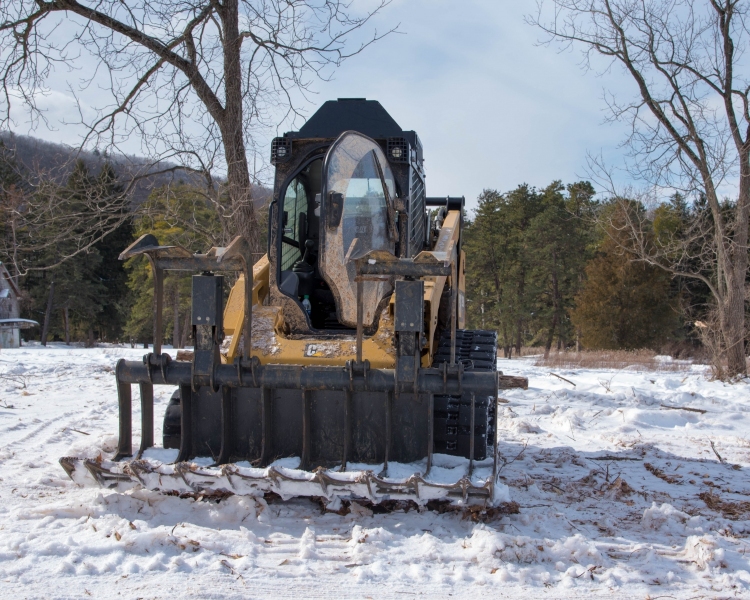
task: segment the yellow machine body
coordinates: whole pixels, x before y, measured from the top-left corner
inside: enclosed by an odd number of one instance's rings
[[[315,365],[337,366],[356,359],[355,336],[317,338],[313,337],[290,336],[286,327],[282,307],[263,305],[269,297],[270,262],[267,254],[253,266],[253,340],[251,354],[265,364]],[[457,262],[459,307],[457,327],[464,328],[465,254],[456,252],[460,233],[460,210],[447,211],[433,249],[422,251],[422,255],[432,255],[436,260],[444,262]],[[363,356],[373,368],[393,368],[395,364],[395,352],[393,320],[395,292],[380,318],[377,332],[363,340]],[[224,325],[225,341],[222,348],[222,362],[230,364],[241,354],[240,336],[234,333],[241,330],[244,319],[244,276],[241,275],[231,290],[224,312]],[[422,354],[422,367],[430,366],[435,351],[440,301],[446,289],[450,290],[453,284],[449,276],[424,277],[424,302],[425,330],[428,334],[428,343]]]

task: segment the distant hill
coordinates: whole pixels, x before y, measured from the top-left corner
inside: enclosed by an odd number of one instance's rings
[[[77,159],[83,160],[92,174],[97,174],[104,162],[110,162],[123,180],[127,180],[131,174],[141,171],[146,167],[151,173],[170,168],[175,168],[175,164],[167,162],[151,165],[147,159],[135,156],[106,155],[97,151],[84,151],[62,144],[54,143],[30,136],[15,134],[4,130],[0,135],[0,140],[13,151],[18,164],[30,172],[43,172],[56,181],[62,183],[66,181]],[[168,183],[206,185],[201,177],[184,169],[176,169],[173,173],[154,174],[137,183],[133,195],[134,206],[138,206],[146,199],[152,190]],[[254,186],[253,193],[254,204],[259,208],[266,205],[270,200],[273,191],[263,186]]]

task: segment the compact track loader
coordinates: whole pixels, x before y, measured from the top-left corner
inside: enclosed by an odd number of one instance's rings
[[[154,236],[144,235],[121,254],[121,260],[143,254],[151,263],[155,284],[154,350],[140,361],[119,360],[116,369],[120,419],[118,452],[110,459],[63,458],[60,462],[74,481],[124,489],[138,485],[178,494],[239,494],[319,497],[334,508],[342,500],[360,499],[376,503],[386,500],[448,500],[457,504],[495,505],[497,469],[495,411],[498,387],[526,386],[523,378],[502,378],[496,368],[496,332],[464,330],[464,253],[461,246],[463,197],[426,197],[421,143],[415,131],[403,131],[377,101],[343,99],[327,102],[298,130],[272,141],[271,161],[275,166],[274,194],[269,210],[268,254],[254,264],[247,241],[237,237],[229,246],[194,255],[181,247],[160,246]],[[163,271],[192,271],[193,360],[175,360],[161,350]],[[163,447],[177,452],[170,463],[158,461],[166,453],[154,451],[153,385],[178,386],[164,418]],[[132,458],[132,384],[140,386],[141,446]],[[224,272],[240,272],[224,308]]]

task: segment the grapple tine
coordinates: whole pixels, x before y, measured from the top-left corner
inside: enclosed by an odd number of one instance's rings
[[[146,449],[151,448],[154,444],[154,417],[153,384],[149,383],[142,383],[139,385],[141,401],[141,444],[137,456],[140,459]]]
[[[493,482],[490,478],[483,485],[474,485],[466,476],[453,483],[439,483],[427,480],[418,472],[407,478],[398,480],[381,477],[369,471],[343,473],[320,468],[313,473],[299,470],[271,467],[264,469],[226,465],[215,468],[205,468],[189,463],[178,463],[171,465],[155,465],[145,460],[133,460],[125,464],[66,457],[59,461],[72,480],[82,484],[82,476],[92,477],[99,486],[110,489],[138,485],[150,489],[193,495],[233,494],[259,496],[273,492],[284,498],[295,496],[322,497],[327,499],[364,500],[377,503],[387,500],[411,500],[421,505],[431,500],[446,500],[465,505],[490,505],[493,501]]]
[[[115,456],[115,460],[119,460],[123,458],[132,456],[132,393],[131,384],[124,381],[121,374],[126,363],[125,359],[120,359],[117,363],[115,370],[119,413],[119,435],[117,452]]]
[[[129,482],[130,478],[121,473],[115,473],[105,468],[97,461],[89,459],[84,459],[83,464],[87,471],[91,474],[101,487],[110,488],[116,487],[120,482]]]
[[[78,459],[71,457],[63,457],[59,459],[59,463],[65,471],[69,478],[73,479],[73,474],[75,470],[75,463]]]

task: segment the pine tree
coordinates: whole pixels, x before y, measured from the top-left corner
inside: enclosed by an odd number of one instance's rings
[[[634,255],[623,251],[618,224],[623,222],[625,214],[616,214],[622,210],[643,211],[642,207],[632,202],[626,204],[619,202],[606,208],[613,213],[610,226],[599,247],[597,255],[586,267],[586,282],[575,298],[575,307],[571,312],[572,321],[581,331],[583,344],[589,349],[632,349],[648,347],[657,350],[666,342],[674,338],[679,322],[676,298],[670,294],[671,286],[669,274],[659,268],[634,260]]]
[[[133,241],[133,220],[129,219],[93,246],[101,257],[101,261],[94,274],[104,287],[101,299],[101,309],[96,316],[96,324],[101,339],[112,341],[120,339],[131,308],[132,300],[128,283],[128,274],[123,262],[119,260],[120,253]],[[96,182],[99,192],[103,198],[109,198],[123,193],[123,189],[117,180],[117,176],[111,164],[107,161],[102,167]]]
[[[20,221],[19,214],[22,209],[26,192],[22,176],[22,172],[17,163],[13,152],[5,144],[0,138],[0,258],[18,284],[18,271],[17,267],[18,255],[18,237],[23,235],[23,225]]]
[[[197,190],[187,185],[179,185],[154,191],[149,198],[134,226],[134,236],[139,237],[146,233],[153,234],[162,245],[180,245],[194,252],[206,252],[220,236],[221,226],[216,211]],[[147,341],[153,339],[153,275],[149,262],[141,257],[136,257],[125,262],[128,275],[127,285],[131,292],[131,309],[123,333],[132,340]],[[164,314],[162,335],[177,348],[187,341],[191,295],[191,277],[179,272],[169,272],[164,279]],[[175,333],[179,333],[179,340],[175,339]]]
[[[42,326],[41,339],[45,345],[49,334],[62,338],[67,342],[73,339],[87,339],[89,344],[94,343],[96,318],[102,307],[101,301],[105,288],[97,274],[102,258],[98,250],[92,247],[48,270],[47,265],[58,263],[61,256],[72,255],[78,242],[74,233],[70,238],[60,240],[55,244],[27,258],[28,264],[41,270],[32,270],[24,279],[24,287],[28,290],[34,312],[41,317]],[[96,188],[97,182],[91,176],[84,162],[79,160],[75,165],[65,186],[48,192],[58,194],[65,200],[60,205],[66,213],[60,218],[77,219],[83,224],[87,222],[90,205],[85,198]],[[51,219],[43,230],[36,231],[35,235],[56,239],[55,223]]]
[[[575,335],[567,313],[583,278],[583,268],[592,251],[592,216],[596,209],[593,187],[587,182],[579,182],[565,187],[558,181],[539,192],[525,184],[505,194],[486,189],[481,195],[474,219],[466,229],[464,247],[467,253],[467,279],[468,316],[472,327],[496,327],[507,357],[514,346],[519,352],[523,343],[544,343],[548,351],[556,337],[560,346],[566,345]]]
[[[501,194],[493,190],[486,190],[479,196],[479,204],[473,220],[465,232],[464,248],[467,254],[467,293],[469,322],[473,327],[497,328],[502,346],[507,356],[513,346],[520,350],[523,328],[529,317],[529,299],[526,282],[531,260],[525,248],[525,232],[531,220],[538,210],[539,203],[537,193],[526,184],[506,194]]]
[[[532,220],[526,233],[527,241],[526,246],[534,262],[529,278],[534,297],[536,329],[543,337],[545,356],[549,354],[553,341],[557,339],[558,349],[565,348],[575,335],[569,317],[569,311],[581,283],[581,274],[587,261],[591,257],[590,244],[592,225],[591,215],[596,209],[593,187],[587,182],[579,182],[565,187],[558,180],[539,192],[540,202],[540,213]]]

